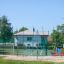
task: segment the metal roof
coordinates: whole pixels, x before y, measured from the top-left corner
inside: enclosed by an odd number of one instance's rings
[[[28,30],[24,30],[26,31],[22,31],[15,34],[13,35],[48,35],[48,32],[35,32]]]

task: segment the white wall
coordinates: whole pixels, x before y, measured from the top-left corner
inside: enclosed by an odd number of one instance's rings
[[[28,35],[30,36],[25,35],[23,36],[15,36],[15,43],[21,44],[25,44],[27,47],[27,44],[30,44],[32,46],[36,46],[37,43],[41,43],[41,36],[39,35],[40,36],[34,35],[35,36]],[[32,37],[32,41],[27,41],[27,37]]]

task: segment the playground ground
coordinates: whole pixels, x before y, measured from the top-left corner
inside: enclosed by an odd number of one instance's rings
[[[0,55],[1,56],[3,56],[3,59],[12,60],[16,60],[29,61],[44,61],[48,62],[46,61],[53,62],[60,62],[58,63],[63,62],[64,62],[64,56],[27,56],[17,55],[19,56],[15,55]]]

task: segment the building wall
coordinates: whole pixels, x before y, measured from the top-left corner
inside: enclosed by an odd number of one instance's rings
[[[25,46],[31,45],[29,46],[34,46],[34,47],[38,44],[44,44],[48,41],[45,42],[45,41],[47,38],[48,37],[43,37],[40,35],[33,35],[35,36],[31,35],[26,35],[22,36],[18,35],[19,36],[15,36],[15,43],[22,44],[27,45]]]

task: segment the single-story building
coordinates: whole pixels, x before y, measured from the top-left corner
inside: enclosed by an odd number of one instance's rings
[[[25,46],[36,47],[38,45],[44,47],[48,42],[48,32],[40,32],[36,31],[38,32],[27,30],[19,32],[15,34],[14,35],[15,45],[20,44],[24,44]]]

